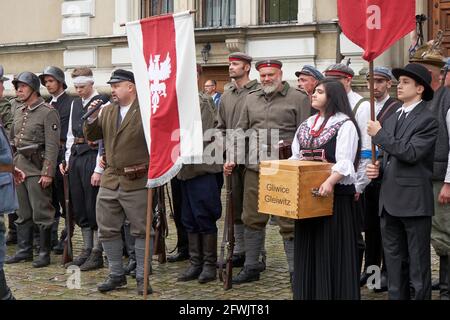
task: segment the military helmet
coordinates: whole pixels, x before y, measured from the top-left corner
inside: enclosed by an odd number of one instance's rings
[[[31,72],[26,71],[18,74],[12,81],[13,84],[15,89],[17,90],[18,84],[20,82],[27,84],[29,86],[35,91],[39,93],[40,87],[40,82],[38,76]]]
[[[47,67],[46,67],[41,75],[39,75],[39,78],[42,85],[45,86],[45,81],[44,83],[45,76],[51,76],[55,78],[55,79],[63,84],[63,88],[66,89],[67,87],[66,83],[65,82],[65,76],[64,72],[60,68],[53,66],[49,66]]]

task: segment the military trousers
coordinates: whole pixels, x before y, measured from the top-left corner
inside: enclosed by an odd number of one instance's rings
[[[145,238],[146,226],[147,194],[148,188],[131,191],[125,191],[119,187],[116,190],[100,187],[97,197],[96,208],[98,232],[100,242],[122,239],[121,229],[124,224],[126,219],[129,221],[131,235],[136,238]]]
[[[245,165],[237,165],[234,169],[232,173],[232,199],[234,218],[234,224],[243,224],[242,218],[243,204],[244,187]]]
[[[436,252],[440,256],[447,256],[450,252],[450,204],[441,205],[438,201],[438,197],[441,189],[443,185],[443,182],[434,181],[433,184],[435,203],[435,214],[432,219],[431,240],[432,245]]]
[[[5,234],[6,230],[5,225],[5,215],[0,214],[0,271],[4,269],[3,268],[6,252],[6,241]]]
[[[97,230],[96,213],[96,200],[99,188],[100,187],[93,187],[91,183],[91,177],[95,170],[97,154],[97,150],[92,150],[83,154],[71,156],[69,167],[69,175],[70,193],[75,221],[80,228],[90,228],[94,230]]]
[[[245,169],[244,182],[243,208],[242,219],[245,226],[257,230],[264,230],[268,221],[271,215],[258,213],[258,195],[259,173],[253,170]],[[276,216],[275,220],[280,228],[279,231],[284,240],[289,240],[294,238],[295,220]]]
[[[52,203],[52,187],[50,186],[44,189],[41,186],[38,182],[41,177],[39,176],[32,176],[26,178],[24,182],[18,185],[16,189],[19,203],[19,208],[17,212],[18,218],[15,223],[19,225],[31,220],[39,226],[49,227],[53,224],[55,215],[55,209]]]
[[[57,163],[57,168],[55,172],[55,176],[53,180],[52,187],[52,203],[55,209],[55,217],[61,217],[61,211],[64,218],[65,216],[65,206],[64,189],[63,176],[58,168],[60,164],[64,158],[64,148],[61,147],[58,154]]]

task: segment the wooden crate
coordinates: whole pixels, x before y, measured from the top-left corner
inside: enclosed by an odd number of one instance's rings
[[[333,194],[326,197],[317,197],[313,196],[312,189],[317,188],[330,176],[333,164],[314,161],[282,160],[275,161],[262,161],[260,165],[259,182],[259,190],[258,211],[261,213],[269,214],[296,219],[300,219],[332,215],[333,203]]]

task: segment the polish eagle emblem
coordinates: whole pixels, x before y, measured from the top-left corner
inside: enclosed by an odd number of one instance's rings
[[[160,62],[161,55],[150,55],[148,72],[149,74],[152,110],[153,115],[159,107],[160,97],[167,97],[165,80],[169,79],[171,74],[171,60],[168,52],[164,61]]]

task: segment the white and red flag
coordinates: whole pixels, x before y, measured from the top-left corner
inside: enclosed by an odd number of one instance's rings
[[[415,0],[338,0],[337,4],[339,23],[344,34],[353,42],[364,49],[363,59],[367,61],[372,61],[400,39],[415,29]]]
[[[188,12],[144,19],[126,24],[128,41],[142,118],[150,159],[147,188],[152,188],[160,186],[166,183],[179,172],[182,164],[201,162],[203,149],[202,126],[198,93],[194,28],[192,18]]]

